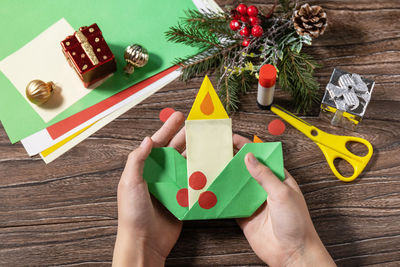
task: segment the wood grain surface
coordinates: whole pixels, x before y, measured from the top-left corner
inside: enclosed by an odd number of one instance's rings
[[[334,67],[357,73],[376,82],[372,99],[364,119],[356,132],[332,127],[318,118],[318,105],[305,119],[318,127],[331,133],[360,136],[370,141],[374,147],[375,151],[371,161],[362,175],[352,183],[343,183],[334,177],[318,147],[294,128],[288,125],[284,134],[278,137],[269,135],[266,128],[269,121],[277,117],[268,112],[260,111],[255,104],[256,95],[254,91],[242,96],[240,110],[232,115],[234,132],[250,137],[255,134],[265,141],[283,141],[285,166],[297,180],[306,199],[315,226],[323,242],[334,259],[339,266],[400,266],[400,51],[400,0],[371,0],[337,1],[309,1],[322,5],[328,13],[329,25],[325,35],[316,40],[306,51],[315,57],[324,66],[314,74],[321,85],[321,94]],[[4,130],[0,126],[0,266],[84,266],[88,265],[109,266],[111,262],[117,222],[116,193],[117,185],[128,154],[145,136],[149,136],[163,124],[158,119],[158,112],[165,107],[171,107],[187,115],[202,79],[198,77],[188,84],[176,81],[166,87],[102,129],[55,161],[46,166],[39,156],[29,158],[21,144],[11,145]],[[185,222],[181,236],[167,261],[167,265],[196,266],[262,266],[263,264],[253,252],[234,220]],[[278,90],[274,101],[290,109],[290,97]],[[259,5],[266,9],[272,6],[273,0],[245,2]],[[221,5],[237,5],[238,1],[218,0]]]

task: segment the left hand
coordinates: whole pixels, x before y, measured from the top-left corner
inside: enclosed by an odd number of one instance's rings
[[[146,183],[143,178],[143,173],[144,163],[151,151],[152,147],[162,147],[166,146],[175,148],[178,152],[183,153],[185,149],[185,132],[184,127],[179,131],[184,121],[184,115],[180,112],[175,112],[155,134],[151,138],[146,137],[138,148],[131,152],[129,156],[118,186],[118,228],[113,259],[113,266],[163,266],[166,258],[176,242],[182,229],[182,222],[177,219],[162,206],[158,201],[151,197]]]

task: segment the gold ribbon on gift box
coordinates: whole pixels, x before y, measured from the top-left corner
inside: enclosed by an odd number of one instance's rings
[[[75,35],[77,39],[81,44],[82,48],[86,54],[89,58],[93,65],[95,65],[99,64],[99,61],[95,54],[94,50],[92,46],[88,41],[84,34],[83,35],[82,31],[78,30]]]

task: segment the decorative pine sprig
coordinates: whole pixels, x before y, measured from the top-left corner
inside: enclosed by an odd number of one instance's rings
[[[313,104],[318,102],[318,96],[319,84],[313,77],[314,70],[319,66],[310,56],[304,53],[299,53],[288,48],[286,48],[284,52],[282,60],[278,63],[278,68],[280,71],[278,76],[280,85],[283,90],[288,92],[292,97],[296,108],[295,112],[304,112],[309,110]]]
[[[278,70],[278,79],[280,86],[292,96],[297,112],[308,112],[317,99],[319,86],[313,76],[313,72],[317,65],[309,56],[301,52],[303,45],[311,45],[311,37],[298,35],[293,27],[293,23],[291,17],[296,4],[295,0],[276,0],[271,12],[261,18],[261,22],[264,32],[262,36],[258,38],[251,37],[251,42],[246,48],[241,45],[243,38],[238,31],[233,31],[229,28],[230,14],[226,12],[218,12],[208,11],[203,13],[196,10],[188,10],[181,23],[166,32],[166,37],[171,41],[201,48],[200,54],[190,58],[178,58],[175,63],[181,65],[183,69],[181,79],[187,81],[195,76],[200,75],[211,70],[217,70],[218,82],[217,87],[220,98],[228,113],[238,109],[240,101],[239,96],[254,87],[253,84],[257,82],[259,69],[265,64],[273,64]],[[272,14],[276,7],[276,13]]]
[[[221,54],[219,49],[215,48],[211,48],[193,57],[185,58],[178,58],[175,60],[175,64],[181,65],[183,70],[180,79],[186,82],[197,75],[199,75],[212,69],[214,69],[220,66],[222,58],[222,54]]]
[[[191,26],[196,28],[205,30],[215,34],[219,37],[227,37],[232,38],[234,34],[230,29],[227,21],[229,17],[226,13],[218,12],[214,12],[209,10],[203,13],[197,10],[188,10],[184,13],[186,14],[186,18],[184,19],[184,23]]]
[[[255,81],[251,75],[249,71],[244,71],[236,75],[236,74],[228,76],[223,76],[218,93],[222,103],[228,113],[228,114],[238,109],[240,101],[239,99],[239,95],[248,92],[252,88]],[[221,79],[221,77],[218,78]]]
[[[170,28],[165,34],[168,40],[177,43],[182,43],[187,45],[192,46],[198,47],[204,49],[208,49],[214,47],[222,49],[224,47],[220,43],[218,36],[213,33],[209,31],[205,31],[204,29],[190,26],[185,24],[178,24],[178,25]]]

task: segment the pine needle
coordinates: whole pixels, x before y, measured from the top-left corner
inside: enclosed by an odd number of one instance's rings
[[[203,49],[206,48],[210,48],[214,47],[219,48],[224,48],[220,44],[218,37],[214,34],[201,28],[191,27],[187,25],[182,24],[178,24],[177,26],[169,28],[171,29],[165,33],[168,40],[177,43],[181,43],[185,44],[189,46],[193,46],[198,47]]]
[[[319,84],[313,77],[313,73],[315,68],[319,67],[310,56],[304,53],[298,53],[290,49],[286,49],[282,59],[278,65],[279,73],[279,83],[282,89],[287,92],[292,96],[295,106],[295,112],[306,112],[310,110],[313,104],[318,102],[318,96]]]

